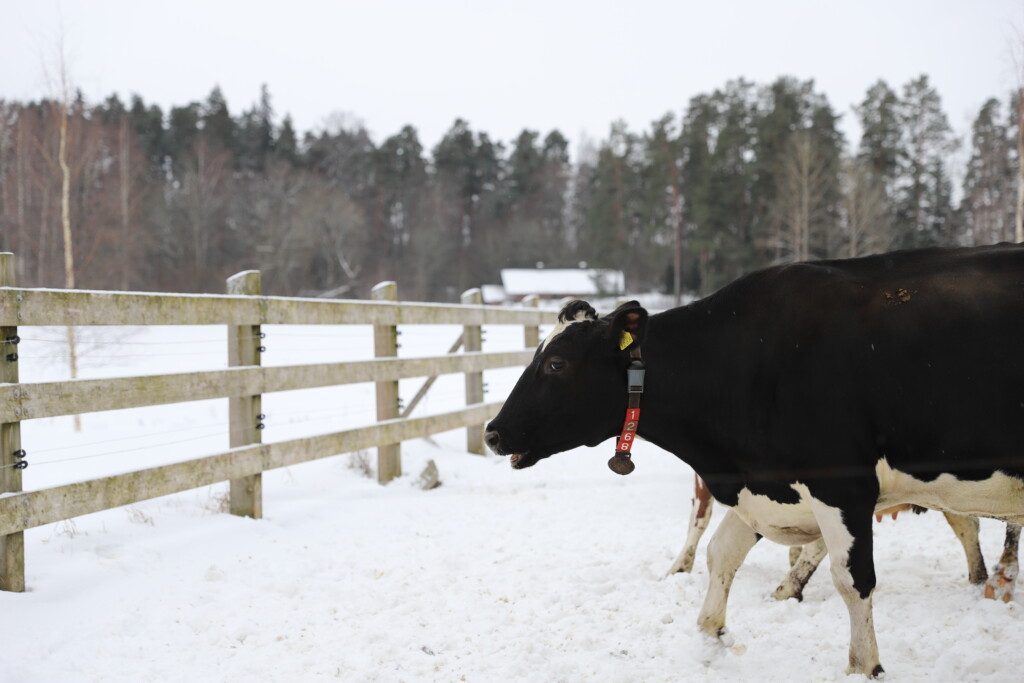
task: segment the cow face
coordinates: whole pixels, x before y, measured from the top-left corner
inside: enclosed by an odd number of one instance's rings
[[[486,443],[498,455],[509,455],[512,468],[526,468],[553,454],[583,445],[594,446],[620,432],[627,400],[626,369],[630,360],[630,350],[643,341],[648,316],[647,311],[634,301],[625,304],[607,317],[599,318],[593,308],[584,301],[572,301],[560,312],[557,326],[539,347],[531,364],[526,368],[496,418],[487,426]]]

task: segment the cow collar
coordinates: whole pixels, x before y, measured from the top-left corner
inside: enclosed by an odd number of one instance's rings
[[[640,416],[640,399],[644,391],[645,368],[641,355],[640,345],[636,344],[630,351],[631,362],[627,370],[628,403],[623,428],[621,433],[617,440],[615,455],[608,462],[609,468],[614,472],[621,475],[627,475],[635,469],[635,465],[631,459],[630,451],[635,440]]]

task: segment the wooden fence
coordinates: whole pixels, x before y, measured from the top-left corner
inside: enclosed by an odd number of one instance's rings
[[[227,279],[227,295],[156,294],[15,288],[13,254],[0,253],[0,589],[24,591],[24,530],[65,519],[230,480],[229,512],[259,519],[262,515],[261,472],[371,447],[378,448],[378,477],[382,484],[401,474],[400,442],[466,426],[468,452],[483,453],[483,424],[497,413],[501,402],[483,402],[483,370],[529,364],[538,341],[538,325],[552,319],[552,312],[531,308],[501,308],[482,305],[479,290],[469,290],[458,305],[398,302],[395,283],[383,283],[374,288],[371,301],[345,301],[261,296],[259,271],[247,271]],[[19,426],[23,420],[226,397],[229,401],[230,450],[182,462],[35,491],[22,491],[22,469],[28,461]],[[19,327],[83,325],[227,325],[229,367],[224,370],[91,380],[21,383],[18,375]],[[263,393],[367,382],[376,383],[377,423],[370,426],[269,444],[261,443],[261,397]],[[261,367],[261,325],[373,325],[375,358],[355,362]],[[446,413],[414,418],[404,417],[399,408],[398,379],[465,373],[467,406]],[[445,356],[397,359],[398,325],[447,324],[463,326],[461,341]],[[481,326],[485,324],[524,326],[524,351],[490,353],[481,351]]]

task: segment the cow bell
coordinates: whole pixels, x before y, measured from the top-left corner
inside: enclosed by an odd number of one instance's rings
[[[618,452],[608,461],[608,465],[611,470],[617,474],[622,475],[627,475],[634,471],[635,465],[628,454]]]

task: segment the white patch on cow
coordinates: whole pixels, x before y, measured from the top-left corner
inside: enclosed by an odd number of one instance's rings
[[[865,599],[855,587],[852,575],[849,569],[849,552],[854,540],[843,521],[841,510],[826,504],[812,497],[805,485],[797,484],[792,487],[801,493],[801,498],[809,503],[827,546],[834,585],[847,606],[850,622],[849,666],[846,674],[860,673],[871,677],[879,665],[878,648],[873,624],[872,601],[873,590]]]
[[[883,457],[876,465],[876,474],[880,487],[880,494],[875,510],[880,510],[900,504],[910,503],[933,509],[967,515],[995,518],[1019,524],[1024,523],[1024,482],[999,472],[982,481],[966,481],[949,474],[943,474],[931,481],[923,481],[891,467]]]
[[[805,500],[795,504],[779,503],[766,496],[753,493],[744,487],[739,494],[737,504],[733,509],[754,531],[774,542],[785,545],[801,545],[812,542],[822,537],[811,508]]]
[[[567,329],[570,325],[592,319],[587,317],[586,311],[581,310],[576,313],[575,318],[565,321],[559,320],[555,326],[543,341],[540,347],[542,351],[546,348],[548,344]]]
[[[709,636],[716,638],[721,636],[725,626],[726,606],[731,585],[736,572],[750,550],[756,542],[757,537],[749,525],[736,513],[735,509],[730,509],[716,530],[707,548],[707,562],[709,577],[708,589],[698,617],[698,627]]]

